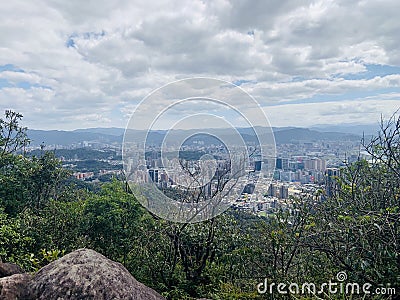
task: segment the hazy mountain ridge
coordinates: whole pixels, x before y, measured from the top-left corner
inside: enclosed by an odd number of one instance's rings
[[[124,128],[89,128],[87,129],[78,129],[73,131],[41,130],[28,129],[28,136],[32,141],[32,145],[38,145],[42,144],[49,145],[69,145],[87,142],[93,142],[110,144],[117,143],[122,143],[125,130]],[[361,139],[362,135],[343,132],[332,132],[306,128],[287,127],[281,128],[277,127],[272,129],[274,133],[276,144],[303,142],[328,141],[355,141]],[[149,143],[154,144],[160,144],[168,131],[158,130],[160,131],[150,132],[148,139]],[[255,134],[251,128],[239,128],[238,131],[246,142],[256,142]],[[222,138],[229,138],[229,135],[232,135],[231,129],[217,129],[212,131],[216,133]],[[196,130],[189,130],[189,134],[187,130],[173,130],[172,133],[177,137],[186,136],[190,134],[196,133]],[[142,130],[127,130],[135,136],[140,136],[145,137],[146,132]],[[269,130],[265,130],[266,134],[269,135]]]
[[[30,129],[27,133],[32,142],[30,143],[33,145],[38,145],[42,144],[49,145],[69,145],[78,143],[82,143],[84,141],[90,141],[103,142],[108,143],[121,142],[122,136],[117,136],[108,134],[92,132],[67,131],[49,130],[51,131],[41,130],[34,130]]]
[[[377,122],[376,124],[367,124],[363,125],[357,124],[343,124],[335,125],[325,124],[317,125],[310,127],[310,129],[319,131],[324,132],[339,132],[360,135],[375,135],[379,132],[380,126]]]

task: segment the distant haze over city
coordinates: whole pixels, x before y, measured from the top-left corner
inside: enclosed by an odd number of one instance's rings
[[[319,141],[360,141],[363,133],[367,136],[375,135],[378,130],[378,125],[372,126],[359,126],[339,126],[337,127],[333,126],[309,128],[283,127],[272,128],[274,133],[276,143],[290,143],[294,141],[308,142]],[[42,144],[49,145],[68,145],[78,143],[93,141],[108,143],[122,144],[125,128],[88,128],[86,129],[78,129],[73,131],[45,130],[28,130],[28,136],[32,141],[32,145],[38,145]],[[163,130],[153,131],[149,134],[148,141],[152,142],[161,143],[167,131]],[[238,128],[238,130],[244,138],[246,142],[254,140],[254,134],[250,128]],[[216,129],[215,132],[222,137],[230,134],[230,129]],[[179,135],[179,131],[186,135],[185,130],[173,130],[174,134]],[[197,133],[197,130],[189,130],[189,132]],[[138,131],[144,135],[148,131]]]

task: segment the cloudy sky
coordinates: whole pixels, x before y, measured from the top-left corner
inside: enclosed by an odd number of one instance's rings
[[[294,0],[244,1],[239,0],[189,1],[127,1],[72,0],[34,1],[2,1],[0,8],[2,19],[0,23],[0,110],[13,109],[24,114],[24,125],[37,129],[70,129],[92,127],[124,127],[135,106],[150,92],[174,80],[191,77],[210,77],[226,80],[239,85],[259,102],[273,126],[310,126],[318,124],[367,124],[377,122],[381,114],[388,116],[400,107],[400,1],[298,1]],[[247,103],[241,103],[244,110]]]

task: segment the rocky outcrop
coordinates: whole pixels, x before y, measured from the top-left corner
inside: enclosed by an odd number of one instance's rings
[[[10,276],[15,274],[19,274],[24,273],[24,270],[22,268],[15,264],[11,263],[4,263],[0,262],[0,278]]]
[[[1,279],[0,284],[1,299],[56,299],[62,300],[71,299],[139,299],[153,300],[165,299],[152,289],[139,282],[120,264],[108,259],[102,255],[90,249],[79,249],[53,262],[41,269],[33,276],[25,274],[15,275]],[[9,298],[3,297],[3,291],[9,295]],[[12,278],[15,276],[24,276],[22,277]],[[17,295],[12,298],[13,294]]]
[[[29,289],[28,286],[32,276],[28,274],[16,274],[11,276],[0,278],[0,299],[5,300],[26,299],[30,299]]]

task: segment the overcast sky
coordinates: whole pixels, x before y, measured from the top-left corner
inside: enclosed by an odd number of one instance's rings
[[[130,1],[69,0],[39,1],[2,1],[0,8],[2,19],[0,23],[0,110],[13,109],[24,114],[24,125],[37,129],[70,129],[92,127],[124,127],[135,106],[150,92],[169,82],[183,78],[203,76],[226,80],[239,85],[260,103],[273,126],[310,126],[318,124],[339,124],[348,123],[365,124],[377,122],[381,114],[388,116],[400,107],[400,1],[287,1],[283,0],[253,1],[170,1]]]

